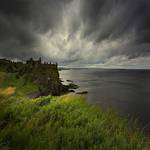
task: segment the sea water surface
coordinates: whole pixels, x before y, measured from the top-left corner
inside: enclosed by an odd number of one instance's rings
[[[110,108],[116,111],[120,114],[125,116],[131,119],[137,119],[142,128],[144,128],[145,132],[149,135],[150,135],[150,70],[134,70],[112,69],[89,69],[85,68],[87,69],[77,69],[61,70],[60,73],[60,77],[64,82],[64,84],[68,84],[66,80],[72,80],[75,84],[79,85],[79,89],[76,90],[76,92],[88,91],[88,94],[84,95],[87,97],[88,102],[92,103],[93,104],[98,105],[106,109]]]

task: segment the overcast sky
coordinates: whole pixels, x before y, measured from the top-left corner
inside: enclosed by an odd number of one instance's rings
[[[31,57],[38,58],[40,55],[45,60],[57,61],[60,66],[75,67],[102,67],[113,68],[111,67],[120,68],[150,68],[150,0],[0,0],[0,57],[4,57],[13,59],[24,60]]]

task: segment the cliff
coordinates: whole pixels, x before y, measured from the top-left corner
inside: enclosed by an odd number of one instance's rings
[[[35,95],[36,97],[40,96],[43,96],[51,94],[52,95],[57,95],[57,96],[65,93],[68,92],[69,88],[69,87],[62,84],[60,79],[59,78],[59,74],[57,64],[48,63],[46,62],[42,63],[41,61],[41,57],[39,60],[34,60],[31,58],[32,59],[25,61],[27,62],[14,62],[10,60],[4,59],[0,59],[0,71],[14,74],[17,79],[23,79],[23,86],[24,86],[30,82],[35,84],[38,88],[38,90],[37,94],[32,94]]]

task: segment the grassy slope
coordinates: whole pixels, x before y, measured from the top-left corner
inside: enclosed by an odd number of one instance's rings
[[[14,150],[24,150],[22,149],[31,150],[41,150],[48,149],[53,150],[57,149],[72,150],[86,149],[109,150],[149,150],[148,141],[144,138],[142,134],[137,131],[137,129],[128,127],[127,121],[121,118],[113,112],[104,112],[98,108],[87,104],[84,98],[79,96],[68,96],[54,97],[48,96],[35,99],[28,99],[24,94],[30,90],[36,90],[35,86],[31,84],[26,88],[21,86],[21,81],[10,83],[17,88],[13,96],[8,95],[1,96],[0,101],[0,149],[5,150],[11,149]],[[1,73],[0,75],[1,83],[5,88],[10,85],[5,79],[9,77],[13,79],[13,75],[5,75]],[[16,81],[15,77],[14,79],[10,81]]]
[[[24,84],[24,82],[23,78],[19,78],[19,79],[16,78],[16,74],[14,73],[10,73],[0,72],[0,89],[3,90],[7,89],[9,87],[15,88],[16,89],[14,95],[15,96],[19,97],[20,96],[24,96],[24,97],[28,94],[32,92],[34,92],[38,91],[38,87],[34,84],[30,83],[26,84]],[[0,96],[2,96],[1,94],[0,92]]]

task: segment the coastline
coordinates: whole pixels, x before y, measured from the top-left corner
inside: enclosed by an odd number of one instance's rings
[[[84,96],[76,95],[50,96],[44,96],[36,98],[28,98],[27,93],[36,92],[38,89],[37,84],[33,84],[33,82],[27,82],[27,84],[24,84],[24,80],[22,78],[18,78],[15,73],[0,72],[1,85],[0,96],[0,149],[30,149],[32,150],[37,149],[41,150],[46,147],[50,147],[52,149],[56,149],[60,148],[67,149],[71,149],[73,144],[74,150],[81,149],[87,149],[87,147],[91,149],[109,149],[116,148],[121,150],[126,149],[140,150],[142,149],[149,150],[149,138],[147,138],[137,126],[136,124],[129,125],[129,121],[112,111],[111,110],[105,111],[99,107],[89,104]],[[73,84],[73,81],[67,80]],[[10,88],[10,85],[14,87],[16,88]]]

